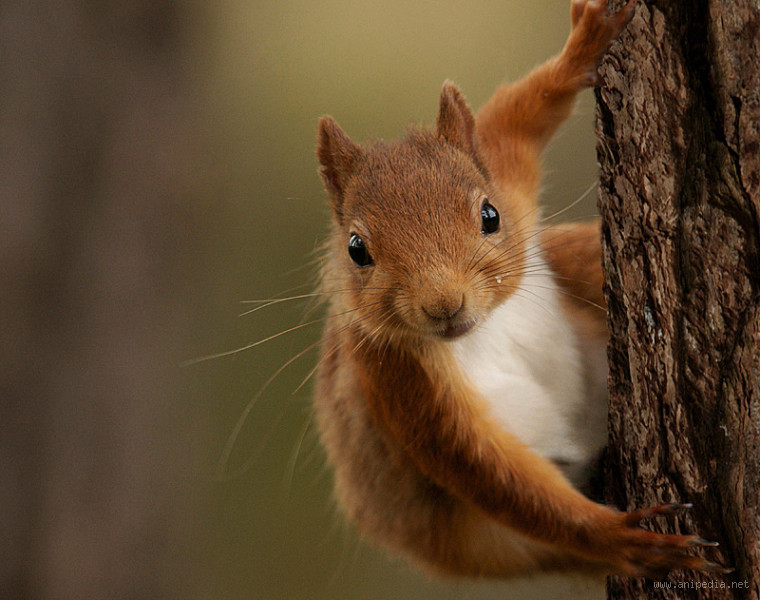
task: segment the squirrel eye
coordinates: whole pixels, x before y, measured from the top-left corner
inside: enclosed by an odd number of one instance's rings
[[[349,254],[352,260],[360,267],[365,267],[371,265],[373,262],[371,257],[366,247],[362,238],[357,234],[353,233],[350,237],[348,248]]]
[[[496,232],[499,228],[500,219],[498,211],[486,200],[481,208],[481,215],[482,227],[481,232],[484,234],[490,234]]]

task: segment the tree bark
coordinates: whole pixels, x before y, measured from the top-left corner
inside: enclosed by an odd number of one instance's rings
[[[760,155],[760,5],[750,0],[658,0],[638,3],[634,18],[600,69],[604,82],[597,95],[603,251],[610,330],[610,443],[607,476],[607,500],[623,509],[669,502],[692,502],[695,508],[672,523],[658,522],[646,525],[654,530],[697,534],[720,543],[720,547],[697,550],[737,572],[727,575],[672,572],[664,589],[645,579],[609,578],[609,598],[760,598]]]

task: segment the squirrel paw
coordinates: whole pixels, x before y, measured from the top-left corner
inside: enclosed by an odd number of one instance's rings
[[[615,562],[615,570],[631,576],[645,577],[658,580],[663,578],[672,570],[688,569],[716,573],[729,573],[733,571],[701,557],[690,555],[685,551],[693,547],[714,546],[719,544],[693,535],[682,535],[662,534],[644,530],[638,527],[642,520],[655,516],[662,515],[668,516],[690,508],[692,504],[666,504],[617,515],[619,531],[617,537],[618,558]]]
[[[599,85],[600,79],[597,72],[597,68],[602,57],[612,40],[616,38],[632,18],[634,13],[634,0],[629,0],[625,6],[611,15],[606,15],[607,5],[607,0],[572,0],[571,7],[572,30],[564,51],[565,57],[580,73],[580,83],[582,87]]]

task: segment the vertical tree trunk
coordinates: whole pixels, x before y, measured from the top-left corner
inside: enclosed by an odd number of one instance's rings
[[[11,599],[152,599],[197,597],[198,570],[192,553],[199,513],[194,453],[199,441],[188,417],[188,399],[178,379],[179,348],[189,324],[185,299],[191,296],[184,256],[192,251],[192,210],[185,201],[190,163],[188,94],[182,70],[185,53],[182,7],[172,1],[61,2],[26,0],[1,4],[0,18],[0,320],[0,597]]]
[[[633,20],[601,69],[605,83],[598,93],[598,122],[604,257],[610,324],[610,452],[607,499],[625,509],[667,502],[692,502],[695,508],[674,523],[650,523],[652,529],[693,533],[720,542],[720,547],[699,550],[737,571],[726,576],[675,572],[668,579],[670,590],[645,580],[610,578],[608,585],[609,598],[760,598],[760,5],[754,0],[658,0],[639,3]]]

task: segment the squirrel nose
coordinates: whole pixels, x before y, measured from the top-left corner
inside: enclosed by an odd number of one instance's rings
[[[435,321],[446,321],[454,318],[460,311],[464,304],[464,295],[461,296],[441,297],[434,302],[427,303],[422,305],[423,312]]]

